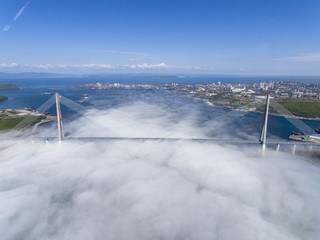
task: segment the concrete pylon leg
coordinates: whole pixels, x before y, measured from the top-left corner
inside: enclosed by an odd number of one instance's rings
[[[292,155],[295,155],[296,151],[296,145],[293,145],[292,151]]]
[[[262,145],[261,151],[262,149],[262,156],[265,156],[266,150],[266,145],[264,142]]]
[[[59,100],[60,96],[57,92],[55,95],[56,103],[57,118],[58,128],[58,139],[60,143],[64,137],[63,127],[62,122],[61,113],[60,104]]]

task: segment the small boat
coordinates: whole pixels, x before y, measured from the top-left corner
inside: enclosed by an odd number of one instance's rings
[[[79,103],[83,103],[85,101],[81,100],[76,101]]]
[[[44,95],[51,95],[53,93],[49,92],[45,92]]]
[[[320,128],[316,128],[315,131],[316,132],[320,134]]]
[[[320,142],[320,135],[310,135],[309,137],[313,139],[319,140]]]
[[[89,96],[86,94],[81,95],[84,97],[85,97]]]
[[[34,111],[35,110],[34,107],[26,107],[28,108],[24,108],[24,110],[30,111]]]
[[[51,112],[48,111],[44,112],[44,115],[49,115],[50,113]]]

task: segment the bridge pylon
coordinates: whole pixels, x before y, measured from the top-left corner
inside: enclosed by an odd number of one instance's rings
[[[64,134],[62,121],[61,112],[60,103],[59,101],[61,96],[57,93],[55,93],[56,107],[57,115],[58,131],[58,139],[60,143],[64,137]]]
[[[270,96],[268,93],[266,100],[265,111],[265,115],[264,122],[262,130],[260,137],[260,141],[262,145],[262,150],[264,154],[266,147],[267,126],[268,122],[269,109],[270,103]]]

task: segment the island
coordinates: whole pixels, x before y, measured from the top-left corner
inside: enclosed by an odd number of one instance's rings
[[[18,90],[20,89],[16,86],[11,84],[2,84],[4,85],[0,85],[0,91],[7,91]],[[0,102],[7,100],[9,98],[6,96],[1,96],[0,94]]]
[[[0,90],[5,91],[18,90],[20,89],[16,86],[11,84],[2,84],[4,85],[0,85]]]
[[[8,98],[9,97],[3,96],[0,95],[0,102],[3,101],[7,100]]]

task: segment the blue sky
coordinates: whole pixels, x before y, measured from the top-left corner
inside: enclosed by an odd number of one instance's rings
[[[320,0],[222,0],[218,1],[196,0],[151,0],[147,1],[137,0],[29,0],[0,0],[0,71],[9,72],[22,72],[27,71],[69,73],[98,73],[107,72],[132,73],[136,72],[237,74],[292,75],[320,75]]]

